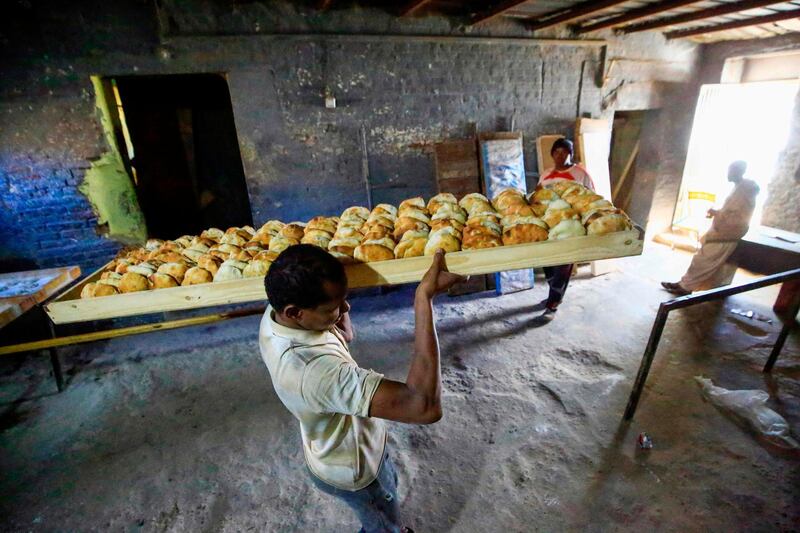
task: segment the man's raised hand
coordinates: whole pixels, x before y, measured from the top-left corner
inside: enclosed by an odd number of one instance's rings
[[[464,280],[466,277],[449,272],[445,260],[444,250],[438,249],[435,254],[431,266],[422,279],[417,289],[417,291],[422,293],[425,297],[432,298],[436,295],[447,290],[459,281]]]

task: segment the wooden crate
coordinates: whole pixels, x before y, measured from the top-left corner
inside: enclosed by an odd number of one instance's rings
[[[84,284],[98,279],[103,269],[84,279],[81,283],[46,306],[46,311],[55,324],[78,322],[265,300],[264,278],[254,278],[86,299],[80,299],[80,292]],[[566,264],[616,257],[640,255],[643,247],[643,232],[638,229],[600,236],[587,236],[561,240],[452,253],[447,254],[446,261],[450,271],[466,275],[485,274],[509,270]],[[349,285],[353,288],[399,284],[419,281],[430,266],[432,257],[417,257],[404,259],[346,266]]]

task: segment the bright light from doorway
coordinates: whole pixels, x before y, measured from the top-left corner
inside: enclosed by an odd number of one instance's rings
[[[741,159],[749,163],[746,177],[757,182],[761,189],[752,221],[760,221],[764,202],[768,193],[768,185],[778,167],[779,158],[788,141],[792,114],[799,85],[797,81],[707,85],[702,86],[695,115],[679,200],[673,223],[677,227],[701,233],[707,231],[710,221],[704,217],[707,209],[715,205],[719,207],[733,187],[727,180],[727,167],[733,161]]]

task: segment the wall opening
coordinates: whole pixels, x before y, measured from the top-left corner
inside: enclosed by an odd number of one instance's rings
[[[611,186],[611,196],[613,204],[627,211],[636,185],[636,163],[638,156],[643,125],[649,113],[654,113],[658,111],[646,110],[636,110],[632,111],[616,111],[613,120],[611,145],[609,162]]]
[[[798,90],[798,80],[753,83],[704,85],[701,89],[695,114],[678,201],[673,219],[673,230],[698,236],[709,229],[711,221],[706,216],[707,209],[720,206],[733,187],[727,180],[727,168],[734,160],[745,160],[748,165],[746,177],[759,183],[761,191],[757,198],[755,211],[751,223],[761,224],[763,207],[768,195],[769,185],[779,167],[779,158],[788,142],[793,111]]]
[[[125,76],[105,79],[117,105],[114,120],[119,143],[131,173],[140,205],[145,218],[149,236],[170,239],[185,234],[198,234],[205,228],[252,225],[252,215],[235,127],[232,107],[226,79],[220,74],[193,74],[189,75]]]

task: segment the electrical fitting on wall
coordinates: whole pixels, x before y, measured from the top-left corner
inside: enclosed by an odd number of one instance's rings
[[[324,95],[325,107],[328,109],[332,109],[336,108],[336,99],[329,87],[326,87],[325,90]]]

